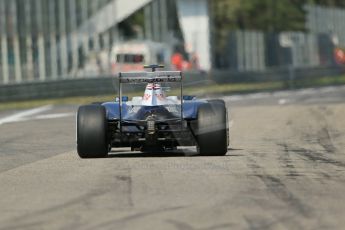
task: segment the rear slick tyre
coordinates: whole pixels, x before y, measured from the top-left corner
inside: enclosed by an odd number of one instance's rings
[[[227,125],[227,112],[225,107],[223,103],[212,102],[206,104],[200,105],[198,110],[197,131],[196,140],[197,138],[197,149],[199,154],[203,156],[222,156],[226,155],[227,151],[228,144]]]
[[[99,105],[86,105],[79,107],[77,115],[77,147],[78,155],[82,158],[102,158],[107,157],[109,149],[107,138],[107,128],[106,111],[104,107]]]

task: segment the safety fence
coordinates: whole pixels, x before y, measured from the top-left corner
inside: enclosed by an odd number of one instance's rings
[[[282,68],[286,66],[292,66],[296,68],[308,68],[322,66],[329,66],[337,64],[334,58],[334,50],[338,47],[333,43],[331,34],[316,34],[301,32],[291,32],[269,33],[265,33],[257,31],[231,31],[229,34],[226,48],[216,55],[218,62],[216,65],[217,68],[239,71],[261,71],[273,68]]]

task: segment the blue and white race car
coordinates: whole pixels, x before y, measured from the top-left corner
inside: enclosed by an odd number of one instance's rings
[[[212,100],[198,99],[192,96],[183,96],[183,80],[182,73],[178,71],[155,71],[162,66],[151,65],[152,72],[126,72],[118,74],[118,96],[114,102],[107,102],[100,104],[85,105],[80,107],[77,114],[77,150],[80,158],[95,158],[106,157],[112,148],[130,147],[132,151],[153,152],[162,152],[175,149],[179,146],[196,146],[199,155],[216,156],[226,155],[229,142],[228,114],[223,100]],[[144,96],[136,96],[145,89]],[[131,96],[124,96],[124,90]]]

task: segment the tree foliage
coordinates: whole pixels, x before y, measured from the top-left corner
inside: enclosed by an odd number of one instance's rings
[[[333,7],[345,7],[345,0],[213,0],[211,3],[212,11],[214,15],[214,21],[217,27],[231,29],[250,29],[268,31],[304,30],[305,15],[304,6],[307,4],[315,4]]]
[[[305,14],[302,5],[289,0],[252,0],[250,1],[243,1],[240,7],[236,13],[237,24],[236,26],[240,29],[250,29],[273,32],[288,30],[303,30],[304,26]]]
[[[306,2],[310,4],[316,4],[325,6],[336,7],[345,7],[345,1],[343,0],[310,0],[308,1],[303,1],[301,2]]]
[[[211,0],[211,9],[213,16],[213,30],[218,48],[218,49],[222,49],[226,38],[230,30],[258,30],[266,32],[297,31],[304,31],[305,27],[306,13],[303,7],[307,4],[315,4],[333,7],[345,7],[345,0]]]

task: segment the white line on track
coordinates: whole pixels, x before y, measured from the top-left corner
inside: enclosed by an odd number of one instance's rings
[[[72,116],[75,114],[73,113],[59,113],[55,114],[51,114],[39,115],[34,118],[36,119],[54,119],[67,117]]]
[[[286,99],[279,99],[278,102],[279,105],[283,105],[287,104],[288,100]]]
[[[8,123],[11,123],[26,120],[26,117],[38,114],[52,109],[54,107],[51,105],[46,105],[48,106],[44,106],[33,109],[28,110],[24,111],[8,116],[4,118],[0,119],[0,125]]]

